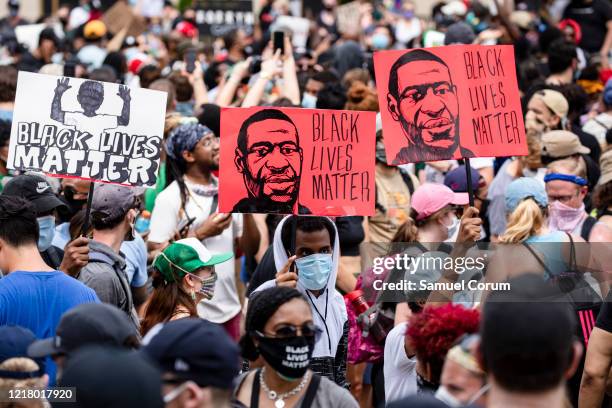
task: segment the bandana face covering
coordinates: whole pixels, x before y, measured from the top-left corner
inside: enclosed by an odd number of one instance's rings
[[[566,205],[558,201],[553,201],[550,205],[549,227],[553,230],[566,232],[570,233],[575,230],[580,223],[586,217],[585,207],[583,203],[580,208],[574,208]]]

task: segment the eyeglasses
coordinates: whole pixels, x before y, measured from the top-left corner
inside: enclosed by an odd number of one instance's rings
[[[212,135],[208,135],[210,136],[207,136],[202,139],[202,146],[207,148],[211,146],[214,143],[219,144],[220,140],[220,138],[216,136]]]
[[[306,323],[300,327],[291,325],[282,325],[277,328],[276,329],[273,336],[267,336],[263,333],[259,331],[254,332],[260,337],[277,338],[281,338],[285,339],[297,337],[301,335],[305,337],[318,339],[323,330],[317,327],[314,323]]]

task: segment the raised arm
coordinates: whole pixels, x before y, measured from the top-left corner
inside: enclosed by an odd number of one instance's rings
[[[54,91],[54,97],[52,102],[51,109],[50,118],[61,123],[64,123],[65,113],[61,108],[61,99],[64,92],[65,92],[72,87],[69,84],[69,78],[63,78],[57,80],[57,85]]]
[[[130,116],[130,100],[131,102],[130,89],[126,86],[120,85],[117,95],[122,98],[124,103],[122,109],[121,116],[117,117],[117,122],[119,126],[126,126],[129,124]]]

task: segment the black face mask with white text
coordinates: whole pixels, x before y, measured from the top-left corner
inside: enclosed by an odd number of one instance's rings
[[[314,338],[309,338],[302,336],[298,336],[291,338],[274,338],[260,336],[256,337],[259,342],[258,349],[265,361],[283,378],[288,381],[292,381],[302,377],[308,369],[314,348]]]

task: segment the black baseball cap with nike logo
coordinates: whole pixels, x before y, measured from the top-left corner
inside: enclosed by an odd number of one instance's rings
[[[17,176],[11,179],[3,188],[2,195],[11,196],[16,196],[21,197],[31,202],[35,207],[38,215],[45,214],[57,209],[59,211],[68,211],[68,206],[58,198],[53,191],[52,187],[44,177],[32,174],[26,174]]]

